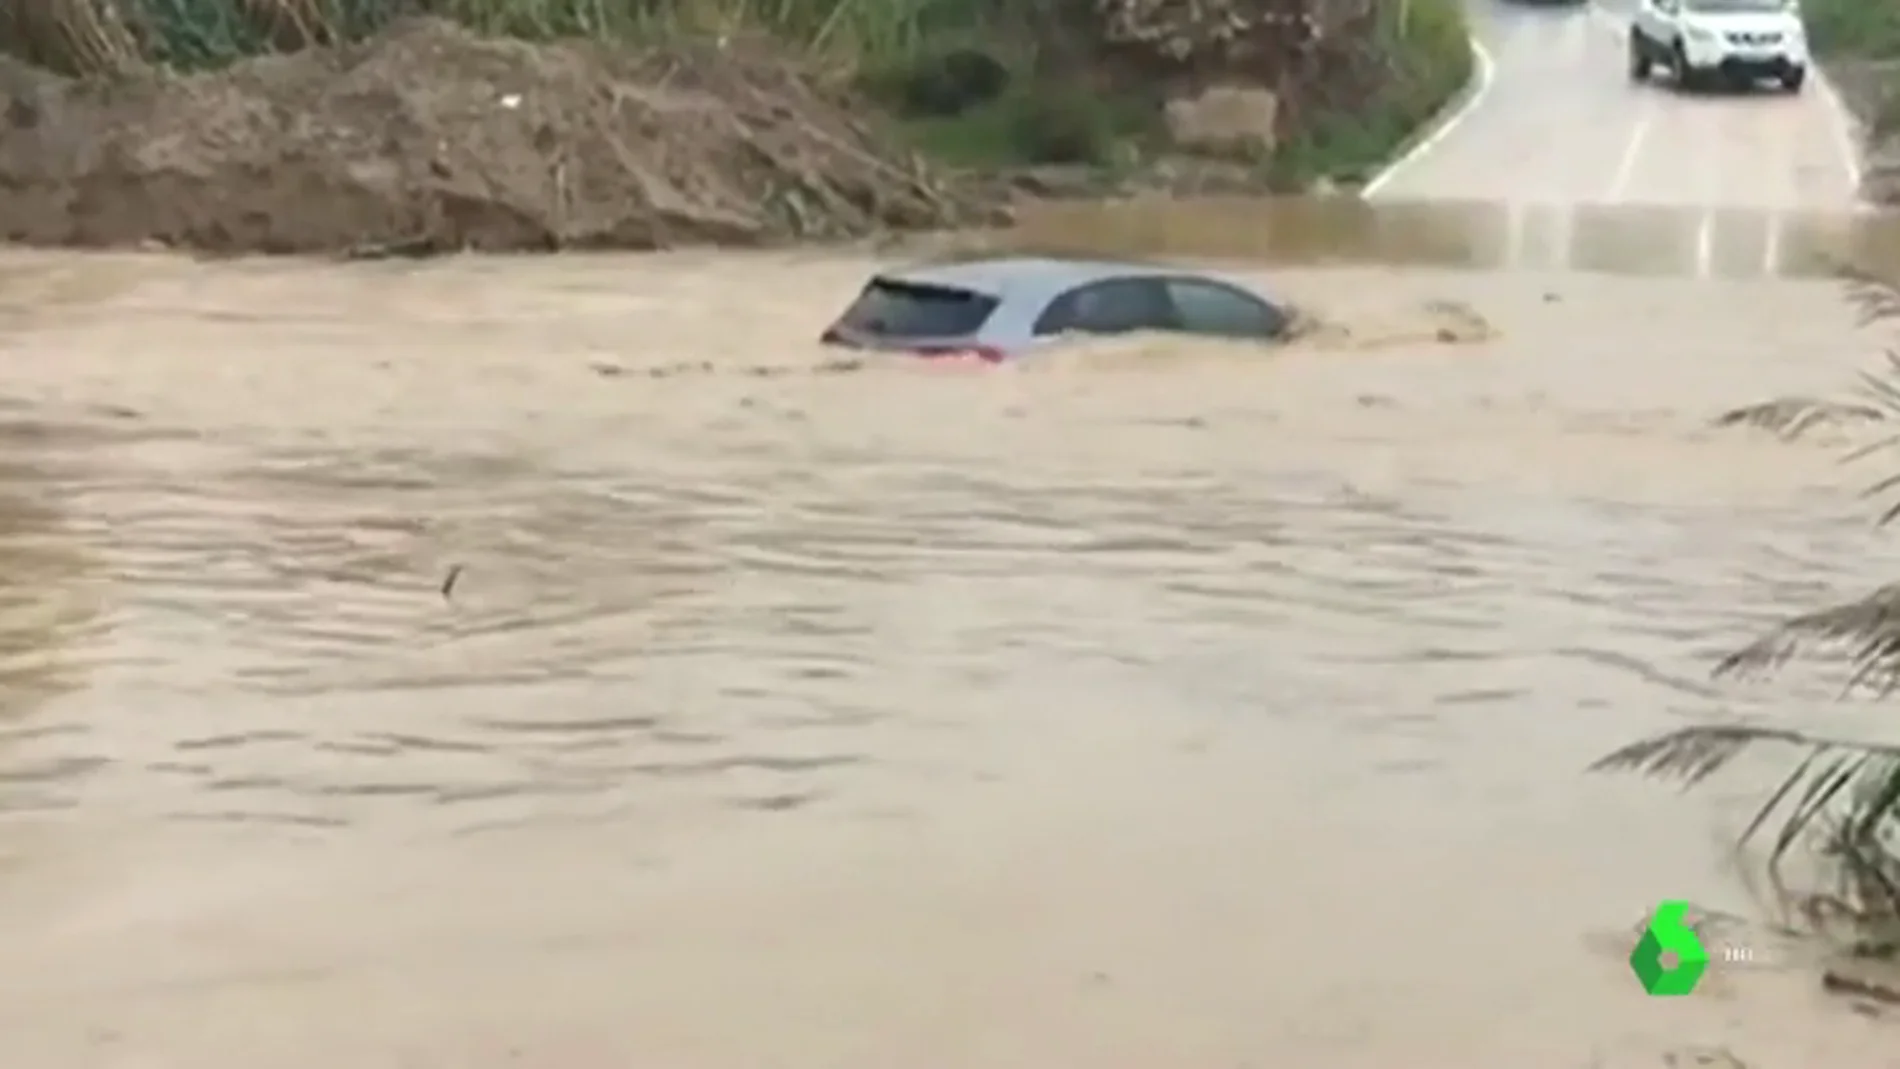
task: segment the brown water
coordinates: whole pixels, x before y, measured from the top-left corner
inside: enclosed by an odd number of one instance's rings
[[[1752,687],[1708,682],[1710,659],[1785,612],[1850,594],[1900,572],[1900,550],[1871,529],[1839,436],[1792,444],[1708,424],[1724,408],[1789,393],[1838,394],[1878,351],[1817,265],[1842,256],[1900,266],[1886,217],[1850,211],[1807,105],[1765,99],[1757,112],[1633,95],[1615,78],[1547,78],[1552,56],[1617,72],[1616,42],[1566,15],[1483,23],[1500,89],[1381,202],[1148,204],[1049,211],[1010,242],[1215,259],[1316,311],[1329,326],[1284,352],[1129,338],[1000,369],[843,363],[807,343],[879,260],[857,252],[488,259],[350,266],[10,253],[0,260],[0,577],[0,1065],[44,1068],[601,1066],[991,1069],[1439,1065],[1462,1068],[1716,1066],[1891,1068],[1896,1032],[1818,994],[1811,951],[1741,925],[1755,963],[1719,966],[1693,998],[1647,999],[1623,965],[1631,927],[1661,897],[1756,917],[1723,850],[1761,779],[1744,773],[1695,795],[1580,773],[1594,756],[1639,734],[1726,716],[1877,735],[1883,709],[1834,701],[1833,679],[1807,672]],[[1589,133],[1513,169],[1532,99]],[[1637,150],[1700,142],[1693,174]],[[1715,168],[1760,140],[1777,166]],[[1510,171],[1522,200],[1482,185]]]
[[[1169,255],[1315,266],[1451,267],[1514,271],[1563,271],[1701,279],[1825,278],[1845,263],[1871,265],[1900,263],[1900,214],[1857,210],[1720,205],[1688,208],[1668,204],[1435,200],[1369,202],[1353,196],[1272,200],[1212,198],[1187,204],[1158,197],[1116,204],[1105,220],[1102,205],[1083,202],[1045,206],[1004,242],[1057,252]]]
[[[1619,934],[1665,895],[1746,913],[1751,908],[1717,858],[1748,779],[1703,798],[1579,774],[1592,756],[1641,732],[1737,713],[1856,729],[1873,711],[1831,704],[1817,679],[1717,690],[1704,681],[1709,657],[1776,615],[1891,575],[1900,555],[1867,528],[1833,442],[1794,445],[1706,427],[1720,408],[1780,393],[1837,391],[1872,350],[1826,282],[1381,268],[1252,270],[1344,327],[1281,354],[1162,340],[1112,342],[992,373],[897,363],[842,369],[806,343],[872,264],[843,253],[534,259],[346,266],[13,254],[3,292],[8,382],[0,665],[10,683],[0,763],[0,940],[0,1052],[15,1066],[400,1065],[1394,1065],[1650,1065],[1665,1052],[1726,1044],[1756,1065],[1884,1065],[1893,1038],[1815,996],[1811,971],[1787,964],[1728,970],[1691,1000],[1646,1000],[1618,958]],[[1433,341],[1450,314],[1489,321],[1490,341]]]

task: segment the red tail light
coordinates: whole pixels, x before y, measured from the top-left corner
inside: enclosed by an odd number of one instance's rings
[[[986,363],[1002,363],[1006,355],[999,349],[986,346],[942,348],[941,347],[923,348],[912,350],[915,354],[927,359],[940,360],[974,360]]]

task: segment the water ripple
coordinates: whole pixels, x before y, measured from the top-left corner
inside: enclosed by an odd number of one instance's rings
[[[1366,678],[1404,672],[1424,701],[1346,718],[1409,748],[1371,760],[1412,775],[1438,767],[1453,724],[1521,707],[1559,664],[1578,708],[1667,693],[1708,710],[1724,697],[1704,676],[1710,633],[1736,635],[1792,597],[1824,598],[1838,590],[1833,561],[1878,552],[1869,535],[1764,502],[1750,510],[1568,498],[1559,504],[1442,482],[1380,494],[1292,465],[1258,467],[1236,480],[1137,471],[1113,484],[1078,483],[1024,466],[1000,473],[861,462],[759,477],[702,462],[704,478],[575,463],[583,456],[407,448],[358,453],[257,441],[194,442],[187,469],[118,457],[38,471],[86,508],[93,525],[9,540],[13,548],[112,561],[111,609],[68,636],[105,694],[135,686],[152,701],[213,703],[208,713],[148,720],[124,752],[100,753],[97,733],[79,723],[0,734],[0,802],[9,810],[60,805],[129,776],[154,780],[180,819],[341,827],[392,807],[468,810],[455,827],[486,825],[521,805],[626,804],[672,783],[763,813],[838,802],[861,770],[916,759],[906,731],[972,732],[986,722],[866,700],[902,677],[1006,689],[1054,671],[1162,672],[1208,714],[1309,718],[1358,705]],[[224,709],[244,690],[273,697],[271,705]],[[33,438],[80,457],[53,428]],[[18,655],[37,659],[49,639],[36,637]],[[1684,565],[1720,554],[1721,569]],[[1737,593],[1737,574],[1763,580]]]

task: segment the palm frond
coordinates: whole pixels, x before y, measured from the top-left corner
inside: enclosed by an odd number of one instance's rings
[[[1846,689],[1866,687],[1885,697],[1900,688],[1900,583],[1886,585],[1848,604],[1797,615],[1747,646],[1723,658],[1714,669],[1716,677],[1775,669],[1799,653],[1818,647],[1844,647],[1854,668]],[[1771,429],[1792,437],[1821,424],[1849,419],[1867,422],[1900,423],[1900,349],[1888,348],[1882,368],[1860,374],[1856,390],[1859,400],[1839,403],[1792,397],[1729,412],[1716,420],[1719,425],[1750,425]],[[1900,321],[1900,283],[1850,263],[1837,262],[1831,265],[1864,325]],[[1863,497],[1895,499],[1876,518],[1881,527],[1900,519],[1900,471],[1877,480],[1863,492]],[[1900,446],[1900,432],[1882,436],[1852,451],[1845,460],[1853,462]]]
[[[1875,422],[1900,422],[1900,351],[1890,348],[1884,352],[1885,366],[1877,371],[1860,373],[1856,386],[1857,400],[1836,400],[1799,396],[1778,398],[1725,411],[1712,420],[1713,426],[1761,429],[1792,439],[1822,426]],[[1900,321],[1900,288],[1894,281],[1850,263],[1836,261],[1829,264],[1831,273],[1841,280],[1849,303],[1854,307],[1861,327]],[[1858,449],[1849,460],[1900,444],[1900,434]]]
[[[1853,602],[1795,616],[1781,623],[1767,634],[1722,658],[1714,668],[1715,677],[1759,675],[1776,669],[1795,656],[1821,646],[1845,650],[1853,669],[1844,690],[1866,689],[1885,697],[1900,689],[1900,583],[1886,585]]]
[[[1781,397],[1724,411],[1711,422],[1716,427],[1746,427],[1770,431],[1791,440],[1819,427],[1871,423],[1900,422],[1900,350],[1889,349],[1884,352],[1884,366],[1876,371],[1859,373],[1854,392],[1857,399],[1839,400],[1802,396]],[[1847,458],[1850,462],[1900,444],[1900,435],[1888,436],[1855,450]],[[1900,310],[1900,296],[1895,296],[1896,308]],[[1875,488],[1874,493],[1885,492],[1883,488]]]
[[[1591,764],[1591,771],[1621,771],[1680,781],[1686,791],[1723,769],[1750,748],[1767,745],[1794,749],[1800,758],[1762,803],[1737,841],[1738,849],[1756,839],[1771,820],[1779,819],[1767,865],[1778,890],[1780,861],[1798,844],[1806,843],[1826,862],[1834,887],[1833,893],[1801,896],[1812,925],[1822,912],[1850,918],[1862,932],[1883,930],[1891,938],[1900,904],[1900,745],[1823,737],[1788,729],[1710,724],[1682,729],[1631,743]],[[1900,689],[1900,583],[1892,583],[1847,604],[1798,615],[1717,663],[1716,676],[1769,671],[1798,655],[1830,647],[1844,653],[1853,668],[1844,690],[1865,688],[1885,697]],[[1883,367],[1860,376],[1854,401],[1831,402],[1809,398],[1785,398],[1724,413],[1715,425],[1765,428],[1790,439],[1829,423],[1900,423],[1900,350],[1888,349]],[[1900,284],[1849,265],[1835,265],[1863,326],[1900,320]],[[1851,461],[1900,447],[1900,433],[1883,435],[1849,455]],[[1875,483],[1865,496],[1900,499],[1899,472]],[[1900,519],[1900,500],[1879,513],[1881,526]]]
[[[1884,351],[1885,367],[1878,372],[1861,372],[1858,381],[1858,391],[1868,403],[1867,407],[1879,413],[1880,418],[1894,418],[1900,415],[1900,353],[1889,347]]]
[[[1867,916],[1900,912],[1900,859],[1884,846],[1882,837],[1900,818],[1900,745],[1819,736],[1793,730],[1737,725],[1706,725],[1681,729],[1634,742],[1602,757],[1589,766],[1591,771],[1617,771],[1680,781],[1686,789],[1701,783],[1754,746],[1777,745],[1801,751],[1801,758],[1757,810],[1737,842],[1739,847],[1754,841],[1771,819],[1781,816],[1768,861],[1770,873],[1777,873],[1784,856],[1797,844],[1818,833],[1823,838],[1823,852],[1841,862],[1837,879],[1842,906]]]
[[[1796,396],[1780,398],[1727,410],[1711,421],[1715,427],[1744,427],[1768,431],[1791,440],[1819,427],[1855,423],[1876,422],[1893,417],[1878,407],[1868,404]]]
[[[1831,273],[1842,281],[1848,301],[1856,308],[1861,326],[1869,326],[1900,319],[1900,287],[1896,287],[1893,280],[1867,268],[1845,261],[1834,261],[1830,266]]]

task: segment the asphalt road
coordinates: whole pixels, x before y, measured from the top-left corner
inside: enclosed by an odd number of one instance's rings
[[[1678,95],[1667,83],[1635,84],[1626,76],[1627,9],[1593,4],[1544,8],[1510,0],[1472,0],[1474,31],[1482,52],[1478,88],[1440,130],[1368,187],[1367,195],[1384,199],[1484,201],[1533,205],[1646,205],[1725,209],[1839,210],[1853,205],[1857,181],[1855,146],[1836,97],[1824,81],[1812,77],[1804,94]]]

